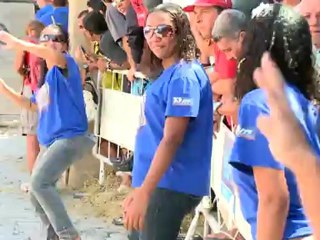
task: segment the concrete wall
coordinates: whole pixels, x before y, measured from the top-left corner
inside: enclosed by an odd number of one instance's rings
[[[25,32],[26,25],[33,19],[34,13],[34,5],[30,3],[20,3],[4,2],[0,2],[0,22],[6,25],[6,26],[11,33],[19,37],[23,37]],[[2,48],[0,48],[0,77],[4,79],[7,83],[15,89],[20,91],[22,85],[22,81],[20,77],[16,74],[13,68],[13,64],[15,52],[11,50],[5,50]],[[6,99],[0,95],[0,114],[19,114],[20,109],[14,105]]]
[[[80,32],[78,28],[77,17],[79,13],[87,8],[87,1],[85,0],[69,0],[69,28],[70,48],[70,52],[73,56],[77,47],[78,48],[81,45],[85,46],[83,47],[88,47],[88,43],[85,40],[84,36]]]

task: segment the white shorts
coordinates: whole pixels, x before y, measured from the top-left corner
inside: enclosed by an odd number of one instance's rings
[[[36,135],[37,131],[38,119],[38,113],[36,112],[30,111],[26,109],[22,109],[20,116],[21,118],[21,126],[22,134],[25,135]],[[30,98],[32,95],[32,91],[30,87],[31,86],[24,86],[23,91],[23,96]]]

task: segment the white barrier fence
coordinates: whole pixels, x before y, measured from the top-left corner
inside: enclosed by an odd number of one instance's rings
[[[235,139],[234,135],[223,123],[216,139],[213,140],[213,150],[211,172],[211,187],[214,191],[216,195],[216,201],[218,208],[218,217],[213,217],[210,212],[210,204],[208,198],[204,198],[201,204],[197,207],[195,217],[192,222],[185,240],[191,240],[195,230],[199,214],[205,215],[205,236],[210,230],[216,233],[221,232],[224,228],[231,229],[237,228],[239,232],[246,240],[251,240],[250,227],[243,217],[241,212],[239,200],[235,186],[232,180],[231,167],[228,162],[228,159]],[[99,181],[101,185],[105,180],[105,164],[111,164],[110,159],[102,155],[99,148],[102,138],[118,145],[118,153],[120,148],[124,148],[133,152],[135,141],[136,133],[141,124],[143,118],[144,104],[143,96],[138,96],[123,92],[109,89],[103,89],[100,79],[98,85],[100,98],[97,116],[95,123],[95,134],[98,138],[97,144],[93,150],[94,155],[100,160],[100,172]],[[112,71],[113,77],[115,80],[115,74],[122,74],[122,85],[126,71]],[[109,153],[110,151],[110,142],[109,144]],[[141,78],[141,73],[138,77]]]

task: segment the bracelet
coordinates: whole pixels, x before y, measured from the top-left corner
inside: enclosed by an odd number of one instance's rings
[[[205,68],[213,66],[209,63],[201,63],[201,65]]]

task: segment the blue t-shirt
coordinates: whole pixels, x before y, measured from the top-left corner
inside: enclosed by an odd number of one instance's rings
[[[213,128],[213,112],[212,93],[210,83],[204,69],[198,62],[188,62],[183,61],[173,65],[164,71],[149,87],[146,92],[144,113],[145,117],[144,125],[140,128],[137,134],[134,156],[133,179],[133,186],[138,188],[142,184],[148,171],[156,151],[163,137],[165,121],[166,117],[190,117],[190,122],[185,134],[183,142],[178,149],[174,158],[171,164],[159,183],[158,187],[193,195],[200,196],[207,195],[209,191],[210,165],[212,148]]]
[[[269,114],[269,110],[264,92],[260,89],[252,91],[245,95],[240,104],[239,119],[239,124],[236,135],[237,135],[230,159],[230,162],[233,167],[233,177],[238,189],[241,205],[243,215],[250,225],[253,239],[256,239],[257,223],[258,195],[253,173],[253,167],[261,167],[275,169],[284,170],[290,196],[290,203],[284,235],[284,239],[296,238],[311,235],[312,231],[309,225],[304,212],[297,187],[296,179],[292,172],[283,165],[274,159],[270,151],[267,140],[259,131],[256,124],[257,119],[260,114]],[[318,111],[295,87],[287,86],[286,89],[289,102],[291,107],[305,132],[306,136],[316,153],[319,153],[320,146],[317,134],[317,127]]]
[[[31,99],[35,103],[37,103],[39,111],[39,120],[37,132],[39,143],[44,146],[49,146],[56,140],[70,138],[85,134],[88,128],[87,118],[85,110],[85,105],[83,95],[82,83],[80,73],[78,66],[74,60],[70,55],[66,54],[65,56],[67,63],[67,78],[61,69],[55,66],[47,72],[44,84]],[[45,105],[41,111],[40,105]],[[44,101],[48,104],[43,104]]]
[[[38,10],[35,15],[35,19],[39,21],[40,21],[41,17],[46,14],[51,13],[53,12],[54,8],[51,4],[49,4],[45,6]]]
[[[53,24],[52,17],[54,18],[56,24],[57,24],[61,25],[62,29],[66,32],[68,32],[68,19],[69,11],[68,7],[57,7],[59,8],[55,8],[51,11],[46,14],[45,14],[38,20],[46,26]]]

